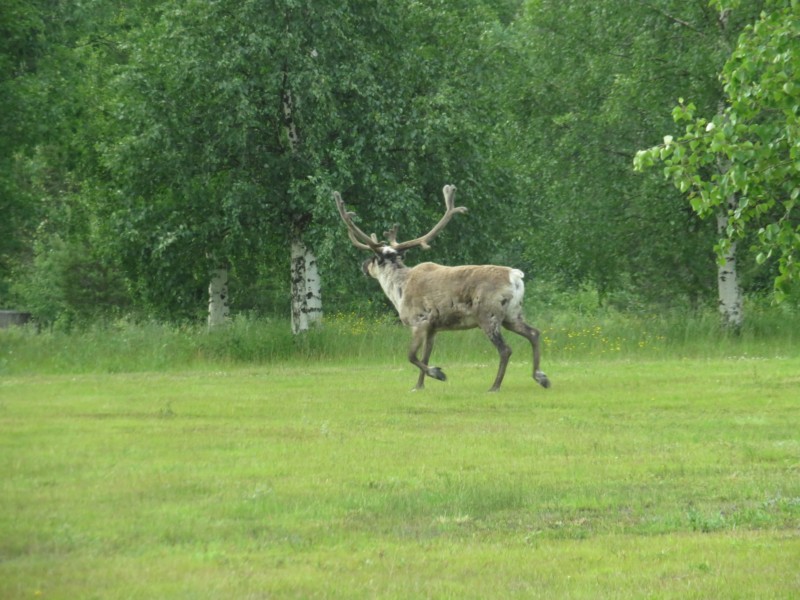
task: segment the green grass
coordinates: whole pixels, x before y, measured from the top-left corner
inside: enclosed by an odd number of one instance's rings
[[[622,333],[622,325],[600,323],[601,330],[557,324],[544,365],[555,387],[545,391],[530,379],[530,356],[518,346],[500,393],[486,394],[497,364],[493,348],[463,350],[468,333],[444,336],[435,361],[448,372],[448,383],[430,382],[425,392],[409,392],[417,376],[404,358],[405,333],[387,324],[343,339],[305,340],[278,361],[266,354],[250,366],[210,345],[199,355],[197,342],[157,327],[159,344],[129,338],[128,348],[108,335],[88,366],[62,352],[49,352],[37,372],[30,347],[44,340],[17,333],[5,348],[5,372],[0,384],[0,598],[478,598],[501,597],[584,598],[792,598],[800,595],[800,355],[785,338],[771,346],[767,337],[723,339],[712,347],[654,339],[650,348]],[[618,351],[602,335],[603,329],[625,341]],[[565,347],[580,332],[586,347]],[[252,344],[252,336],[240,334],[235,344]],[[351,358],[336,356],[350,345]]]
[[[54,330],[38,332],[34,327],[0,330],[0,375],[52,373],[56,374],[156,372],[274,364],[280,362],[324,360],[361,365],[405,366],[410,333],[389,314],[379,319],[341,313],[327,316],[324,326],[300,336],[292,336],[287,321],[238,317],[226,328],[209,333],[203,325],[187,326],[122,321],[88,327],[70,332]],[[590,314],[555,312],[547,308],[531,322],[542,330],[545,361],[601,360],[605,361],[677,358],[708,358],[797,355],[800,347],[800,312],[790,306],[764,309],[756,306],[748,308],[748,319],[741,333],[720,332],[718,315],[704,312],[687,315],[677,312],[631,315],[603,309]],[[439,334],[432,362],[443,364],[466,361],[496,365],[497,351],[479,330]],[[511,362],[529,359],[530,349],[527,341],[509,332],[505,336],[516,352]]]

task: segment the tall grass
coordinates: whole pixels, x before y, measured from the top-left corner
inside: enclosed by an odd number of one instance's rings
[[[542,333],[551,356],[569,359],[593,357],[606,359],[613,358],[676,356],[698,357],[743,356],[771,356],[797,353],[800,340],[800,315],[793,311],[773,307],[766,309],[752,309],[745,324],[738,332],[722,327],[718,315],[710,311],[692,312],[688,314],[670,311],[659,313],[627,314],[608,310],[591,316],[563,313],[554,315]]]
[[[307,361],[332,360],[356,363],[404,364],[409,333],[391,314],[381,318],[367,317],[353,313],[340,313],[327,316],[324,325],[302,335],[292,335],[286,320],[237,316],[224,328],[208,332],[206,327],[120,320],[68,332],[53,330],[37,331],[33,326],[0,330],[0,373],[48,373],[135,372],[198,368],[221,364],[267,364],[285,361]],[[788,307],[749,307],[747,322],[739,333],[723,330],[714,312],[624,313],[606,309],[589,313],[545,311],[531,322],[542,330],[544,363],[561,360],[607,360],[632,358],[796,355],[800,347],[800,313]],[[437,337],[433,360],[438,364],[458,362],[494,363],[497,352],[478,330],[443,334]],[[510,333],[506,337],[516,353],[511,361],[530,361],[528,342]]]
[[[31,326],[0,330],[0,373],[66,373],[163,371],[178,368],[198,368],[213,364],[263,364],[292,360],[390,360],[398,339],[404,335],[403,329],[386,321],[374,320],[368,321],[355,315],[337,315],[327,319],[325,325],[299,336],[292,335],[288,321],[239,316],[224,327],[210,331],[203,325],[179,325],[148,322],[142,323],[123,320],[111,323],[103,323],[72,331],[48,330],[38,331]]]

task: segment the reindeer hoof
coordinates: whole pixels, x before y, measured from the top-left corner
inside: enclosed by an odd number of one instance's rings
[[[534,378],[542,387],[546,388],[550,388],[551,384],[546,374],[541,371],[536,371],[534,374]]]
[[[442,370],[438,367],[432,367],[428,369],[427,375],[435,379],[442,381],[446,381],[446,377]]]

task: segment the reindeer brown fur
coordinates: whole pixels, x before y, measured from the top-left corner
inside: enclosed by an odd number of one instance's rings
[[[455,186],[446,185],[443,190],[447,212],[427,235],[405,242],[397,242],[397,226],[384,234],[389,242],[379,242],[374,234],[368,236],[352,222],[354,214],[346,211],[340,194],[333,192],[339,213],[347,226],[350,239],[357,248],[371,251],[375,254],[363,264],[363,270],[377,280],[397,311],[402,322],[412,329],[412,339],[408,352],[409,361],[420,369],[420,374],[415,389],[423,389],[425,375],[443,381],[447,378],[440,368],[428,365],[436,332],[480,327],[498,350],[500,358],[498,372],[490,391],[497,391],[502,384],[511,351],[501,334],[501,326],[528,339],[533,351],[533,378],[546,389],[551,383],[540,367],[540,332],[524,321],[522,307],[524,293],[523,272],[509,267],[490,265],[472,265],[451,267],[425,262],[409,268],[403,262],[402,253],[413,247],[429,248],[428,243],[449,221],[455,214],[466,212],[466,207],[454,207]],[[423,347],[421,360],[416,354]]]

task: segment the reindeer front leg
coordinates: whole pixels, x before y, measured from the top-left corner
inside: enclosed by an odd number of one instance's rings
[[[412,330],[412,340],[408,354],[409,361],[420,369],[420,374],[416,385],[414,389],[419,390],[424,389],[424,378],[427,375],[441,381],[445,381],[446,377],[439,367],[429,367],[428,364],[433,347],[435,332],[430,326],[423,327],[414,327]],[[417,352],[419,347],[424,344],[422,361],[417,358]]]

